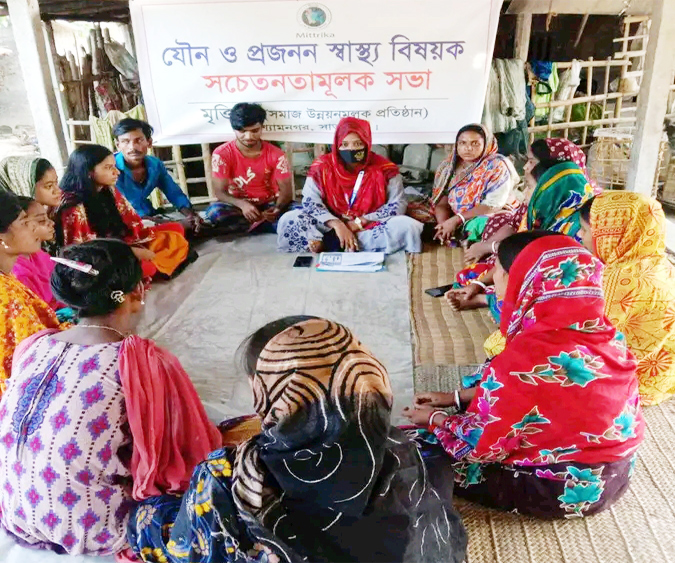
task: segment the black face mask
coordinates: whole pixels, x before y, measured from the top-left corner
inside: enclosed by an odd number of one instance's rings
[[[367,149],[363,148],[364,149],[353,150],[339,149],[339,154],[342,160],[347,164],[357,164],[365,161],[367,154]]]

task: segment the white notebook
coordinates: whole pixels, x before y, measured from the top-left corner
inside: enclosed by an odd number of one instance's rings
[[[384,269],[385,254],[380,252],[344,252],[340,253],[320,253],[317,270],[322,271],[345,272],[377,272]]]

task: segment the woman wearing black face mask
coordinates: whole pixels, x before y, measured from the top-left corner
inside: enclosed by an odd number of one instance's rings
[[[371,151],[372,139],[369,122],[347,116],[337,125],[332,152],[316,160],[310,169],[303,191],[303,210],[286,212],[279,221],[278,249],[287,252],[319,252],[323,250],[367,251],[393,253],[402,250],[409,252],[422,252],[421,240],[422,224],[405,215],[407,204],[404,197],[402,179],[396,165]]]

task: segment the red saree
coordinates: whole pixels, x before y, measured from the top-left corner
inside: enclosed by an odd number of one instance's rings
[[[184,229],[180,224],[174,223],[151,227],[144,227],[141,218],[122,194],[114,188],[104,188],[112,191],[117,209],[130,234],[122,239],[129,245],[143,246],[154,252],[156,257],[151,261],[142,261],[144,276],[151,277],[159,272],[170,276],[187,257],[189,250],[189,245],[184,236]],[[98,235],[93,230],[87,219],[85,205],[81,203],[70,207],[64,207],[59,210],[63,232],[64,245],[78,244],[95,239]]]
[[[606,463],[628,459],[637,450],[644,433],[644,421],[640,410],[635,358],[628,351],[623,338],[604,315],[601,262],[568,236],[546,236],[531,243],[517,257],[510,270],[507,290],[502,311],[501,330],[506,337],[506,349],[486,365],[475,397],[466,413],[449,417],[443,427],[434,430],[443,447],[456,458],[467,462],[512,464],[523,466],[541,466],[563,462]]]

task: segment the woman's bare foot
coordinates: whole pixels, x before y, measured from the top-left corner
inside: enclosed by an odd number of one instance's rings
[[[445,296],[453,311],[462,311],[480,308],[488,306],[487,296],[483,294],[476,295],[467,299],[463,298],[461,294],[451,293],[450,292]]]
[[[323,241],[321,240],[312,240],[308,242],[308,248],[309,252],[318,254],[322,252],[323,250]]]

